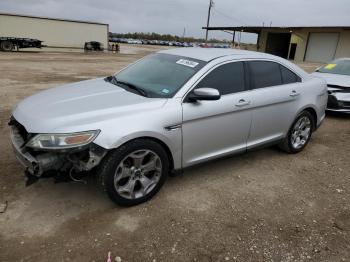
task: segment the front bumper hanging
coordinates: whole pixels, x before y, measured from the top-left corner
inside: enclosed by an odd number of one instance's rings
[[[329,90],[328,93],[329,91],[327,106],[327,110],[329,111],[345,113],[350,113],[350,102],[349,98],[344,96],[344,95],[348,95],[350,92],[350,90],[346,90],[338,89],[336,90]]]
[[[26,134],[23,130],[24,127],[14,120],[11,120],[9,124],[11,128],[11,140],[13,149],[15,156],[25,169],[25,173],[27,177],[34,177],[41,178],[47,171],[68,172],[72,170],[78,172],[89,171],[98,165],[106,154],[107,150],[94,144],[88,145],[82,148],[69,150],[39,151],[35,151],[32,149],[25,146],[26,142]]]

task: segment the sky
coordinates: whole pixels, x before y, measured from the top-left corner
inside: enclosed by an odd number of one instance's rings
[[[67,19],[86,20],[106,23],[110,24],[110,31],[118,33],[133,32],[151,32],[175,34],[181,36],[185,28],[185,35],[204,38],[206,32],[201,29],[206,23],[209,0],[0,0],[0,12],[7,12]],[[214,0],[214,5],[212,12],[210,26],[259,26],[264,24],[268,27],[272,22],[272,26],[302,26],[321,25],[325,26],[340,25],[350,26],[350,0],[221,0]],[[210,31],[209,38],[232,39],[229,34],[217,31]],[[242,34],[242,42],[254,42],[256,38],[253,34]]]

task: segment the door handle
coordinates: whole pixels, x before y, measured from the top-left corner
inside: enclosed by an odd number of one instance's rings
[[[235,103],[235,106],[240,107],[245,106],[250,104],[250,101],[247,101],[243,99],[240,99],[236,105]]]
[[[297,92],[294,90],[290,93],[290,97],[296,97],[300,95],[301,94]]]

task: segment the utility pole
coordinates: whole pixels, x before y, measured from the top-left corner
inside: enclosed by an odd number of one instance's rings
[[[183,40],[184,43],[185,34],[186,32],[186,28],[184,27],[182,36]]]
[[[209,0],[209,6],[208,11],[207,24],[206,35],[205,42],[207,42],[208,38],[208,29],[210,21],[211,8],[212,8],[214,4],[213,0]]]

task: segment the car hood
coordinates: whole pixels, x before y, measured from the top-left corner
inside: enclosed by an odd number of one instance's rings
[[[349,87],[350,89],[350,76],[345,75],[335,74],[323,73],[315,72],[311,74],[313,75],[325,79],[328,85],[334,85],[344,87]]]
[[[157,109],[163,106],[167,99],[157,98],[149,98],[138,95],[128,91],[120,87],[107,82],[103,78],[99,78],[65,85],[43,91],[27,98],[20,102],[14,110],[13,113],[14,118],[25,127],[28,132],[35,133],[50,133],[55,132],[72,127],[72,131],[84,131],[74,129],[78,126],[90,126],[92,127],[100,121],[116,118],[126,115],[130,115],[149,110]]]

